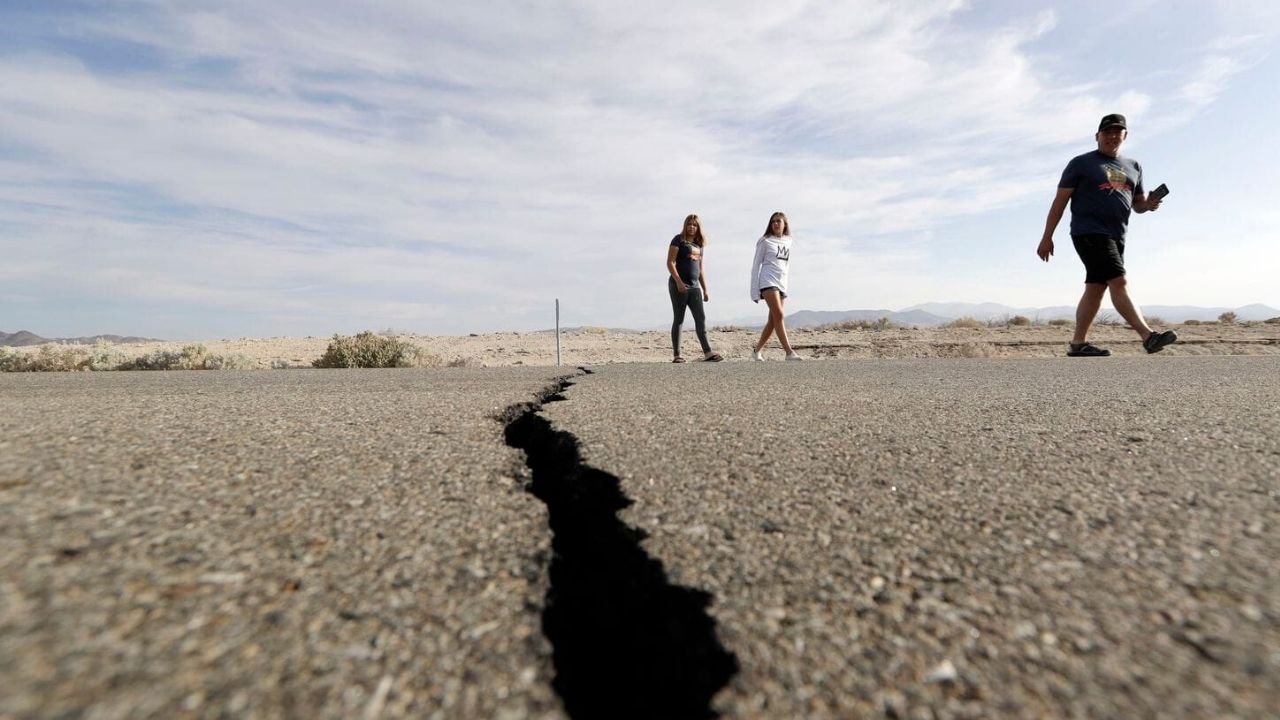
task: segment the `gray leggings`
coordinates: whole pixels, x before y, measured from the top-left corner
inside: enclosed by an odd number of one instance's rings
[[[704,353],[709,353],[711,349],[706,334],[702,292],[700,288],[685,286],[689,289],[683,295],[677,292],[674,278],[669,278],[668,283],[674,318],[671,332],[674,355],[680,356],[680,345],[681,329],[684,319],[686,306],[691,311],[695,322],[696,334]]]

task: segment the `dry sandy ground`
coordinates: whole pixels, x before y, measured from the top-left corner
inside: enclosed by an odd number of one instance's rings
[[[908,358],[913,357],[1050,357],[1064,355],[1071,331],[1069,326],[1002,327],[865,330],[792,329],[792,344],[806,357]],[[503,332],[465,336],[400,335],[401,339],[414,343],[447,364],[481,367],[556,364],[556,339],[553,331],[533,332]],[[561,359],[564,365],[596,365],[612,363],[671,361],[669,332],[578,328],[561,332]],[[1280,354],[1280,324],[1257,323],[1246,325],[1176,325],[1181,341],[1163,351],[1167,355],[1241,354]],[[331,338],[319,336],[201,340],[211,354],[243,354],[257,361],[260,368],[306,367],[323,354]],[[759,331],[742,328],[718,328],[709,332],[710,343],[728,360],[746,360]],[[1126,327],[1095,326],[1089,340],[1111,349],[1115,355],[1142,355],[1138,336]],[[114,346],[132,358],[162,349],[177,350],[192,342],[175,341]],[[690,362],[702,358],[694,333],[687,326],[681,343]],[[782,360],[782,352],[774,338],[765,353],[767,360]]]

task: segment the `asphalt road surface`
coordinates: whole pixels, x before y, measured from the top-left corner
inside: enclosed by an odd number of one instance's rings
[[[530,401],[556,371],[542,370],[161,372],[0,375],[0,718],[328,717],[560,717],[536,607],[544,599],[550,538],[545,507],[522,490],[523,458],[504,443],[499,415],[513,404]]]
[[[1155,356],[1123,359],[923,360],[608,366],[580,379],[544,411],[554,425],[574,433],[585,464],[616,476],[633,504],[620,515],[625,523],[649,532],[644,548],[663,563],[672,583],[710,593],[719,638],[741,667],[713,704],[729,717],[1072,718],[1273,718],[1280,715],[1280,361],[1274,358]]]
[[[202,372],[0,376],[0,717],[478,717],[647,716],[964,718],[1275,717],[1280,695],[1280,358],[1156,357],[1102,359],[836,361],[604,366],[557,384],[571,369]]]

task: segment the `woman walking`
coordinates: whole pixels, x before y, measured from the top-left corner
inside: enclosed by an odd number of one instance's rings
[[[787,361],[798,361],[804,359],[793,350],[786,332],[784,316],[784,304],[787,293],[788,269],[792,243],[787,218],[783,212],[774,212],[770,219],[764,234],[757,242],[752,268],[751,297],[754,303],[764,299],[769,309],[769,315],[759,340],[753,349],[752,360],[763,361],[762,351],[771,334],[775,333],[785,352]]]
[[[671,332],[675,364],[686,362],[680,353],[681,331],[686,308],[692,312],[697,337],[701,345],[705,361],[718,362],[724,358],[712,350],[706,335],[703,303],[710,300],[706,280],[703,252],[706,243],[697,214],[690,214],[685,219],[682,233],[673,237],[669,246],[666,265],[670,276],[668,286],[674,315]]]

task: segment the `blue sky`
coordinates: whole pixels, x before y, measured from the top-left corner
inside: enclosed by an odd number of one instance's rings
[[[670,321],[663,263],[667,244],[689,211],[704,218],[711,324],[761,314],[747,298],[751,251],[772,210],[788,212],[795,237],[789,310],[897,309],[929,301],[991,301],[1017,306],[1070,305],[1084,276],[1062,225],[1057,256],[1046,266],[1033,255],[1058,176],[1069,157],[1091,149],[1099,116],[1125,112],[1132,132],[1123,152],[1144,164],[1149,187],[1165,181],[1173,191],[1160,212],[1132,218],[1127,257],[1133,296],[1143,305],[1280,306],[1280,212],[1272,196],[1280,183],[1280,12],[1273,2],[701,2],[270,2],[0,2],[0,331],[27,329],[50,337],[119,332],[175,339],[329,334],[388,328],[436,334],[549,328],[557,296],[565,324],[652,328]]]

